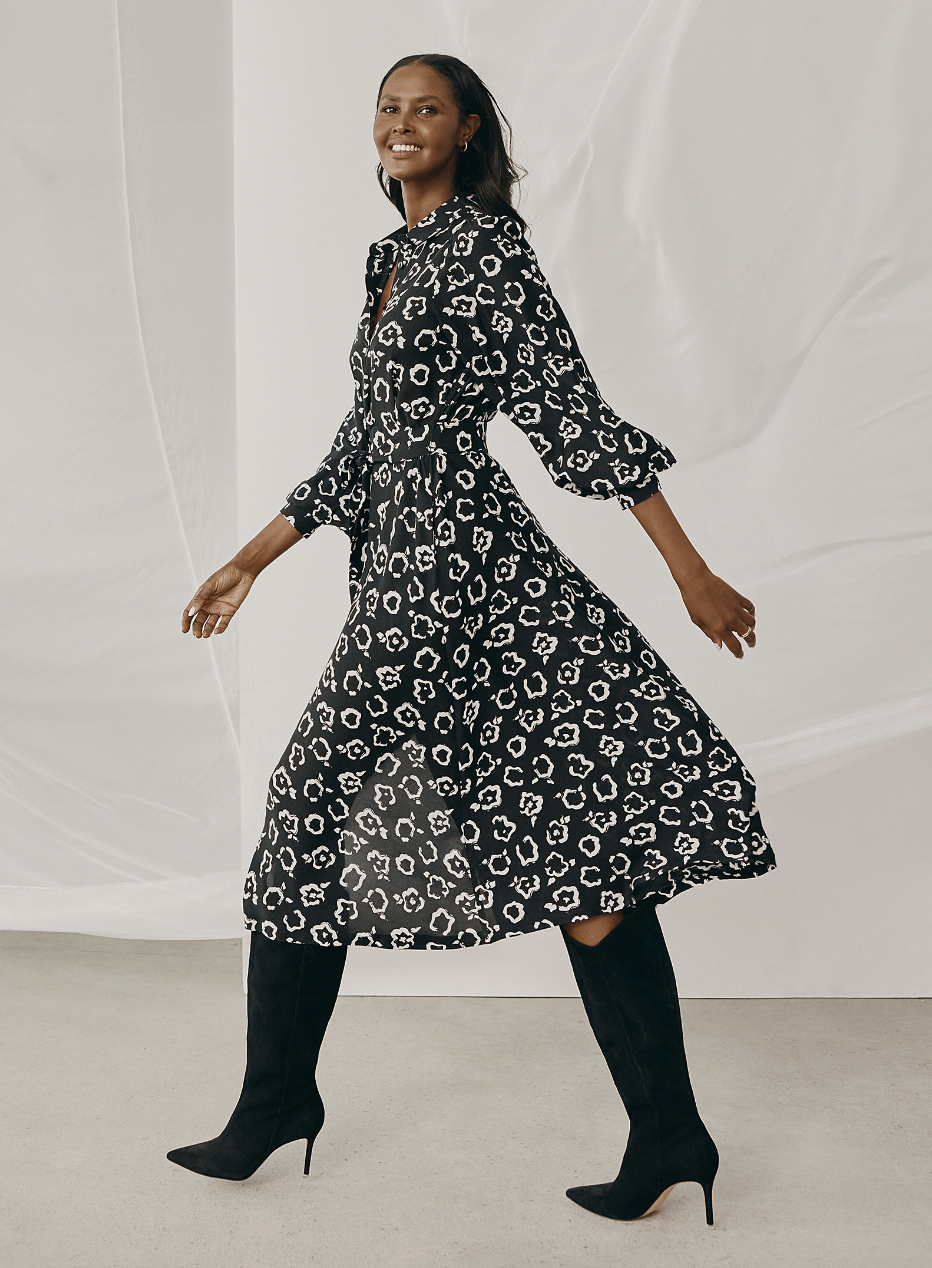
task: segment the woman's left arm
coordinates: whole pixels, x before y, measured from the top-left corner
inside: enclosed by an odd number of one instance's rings
[[[724,645],[739,659],[745,654],[740,639],[744,639],[749,648],[756,644],[754,604],[711,571],[694,547],[674,515],[661,491],[633,505],[630,509],[666,562],[678,587],[690,617],[695,625],[720,648]]]

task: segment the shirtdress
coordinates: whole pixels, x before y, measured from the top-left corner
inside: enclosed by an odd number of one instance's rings
[[[443,949],[481,944],[652,900],[663,901],[708,879],[758,876],[776,866],[755,805],[755,784],[734,750],[631,622],[551,541],[486,446],[486,425],[499,410],[525,431],[558,487],[630,507],[659,490],[657,474],[675,462],[668,448],[621,419],[603,400],[531,248],[513,219],[483,213],[467,195],[456,194],[410,229],[402,227],[369,248],[366,302],[350,355],[356,396],[325,462],[290,495],[281,513],[307,538],[322,524],[336,525],[350,537],[350,614],[329,662],[270,781],[264,829],[245,882],[246,927],[292,943]],[[369,333],[385,282],[397,258],[398,269],[382,318]]]

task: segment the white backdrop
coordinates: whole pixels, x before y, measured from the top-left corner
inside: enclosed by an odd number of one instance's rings
[[[521,203],[543,266],[609,403],[671,446],[680,463],[663,481],[666,493],[711,565],[757,603],[760,646],[741,663],[716,650],[690,625],[666,570],[631,516],[554,489],[523,437],[502,419],[491,444],[558,543],[621,604],[731,738],[761,780],[764,821],[773,836],[779,870],[753,882],[703,886],[662,909],[684,994],[919,994],[932,992],[932,952],[928,932],[930,857],[923,768],[932,750],[927,628],[929,528],[930,273],[929,46],[932,10],[915,0],[657,0],[357,3],[332,9],[291,0],[236,0],[235,15],[240,534],[250,536],[325,453],[349,399],[348,349],[362,302],[365,247],[401,222],[375,186],[371,123],[380,75],[403,54],[447,50],[471,63],[490,86],[517,131],[518,155],[530,172]],[[264,787],[327,658],[346,613],[346,544],[329,528],[296,547],[259,581],[242,622],[244,845],[250,853],[261,827]],[[572,991],[560,937],[548,932],[462,953],[353,953],[347,988],[405,993]]]
[[[229,6],[217,0],[34,1],[4,7],[0,60],[2,324],[2,632],[0,638],[3,766],[0,925],[135,937],[218,937],[237,932],[239,781],[235,740],[235,646],[194,656],[179,634],[181,612],[199,574],[235,549],[235,431],[233,351],[231,37]]]
[[[326,452],[352,391],[346,358],[361,300],[366,246],[400,222],[375,185],[371,122],[378,79],[397,57],[420,50],[457,53],[484,77],[515,126],[533,242],[608,401],[679,456],[663,487],[708,562],[757,603],[761,644],[739,665],[690,626],[666,570],[630,516],[555,490],[520,435],[502,420],[491,444],[556,540],[636,621],[757,772],[779,871],[754,883],[704,886],[662,909],[684,995],[927,994],[932,992],[926,773],[932,750],[932,684],[924,637],[928,612],[930,329],[929,8],[916,0],[662,0],[356,3],[336,10],[295,0],[234,0],[232,129],[228,9],[214,0],[71,4],[42,0],[17,17],[4,80],[7,164],[16,181],[7,267],[17,287],[3,342],[12,351],[4,492],[14,545],[1,560],[13,612],[0,669],[11,721],[2,924],[133,936],[228,937],[239,931],[236,789],[242,789],[242,852],[248,857],[260,830],[266,781],[327,659],[346,612],[346,542],[332,529],[295,548],[262,577],[239,621],[242,781],[235,768],[235,636],[199,644],[176,635],[177,615],[195,580],[231,554],[234,506],[240,541],[254,534]],[[559,935],[543,934],[456,954],[353,952],[346,989],[408,993],[571,993]],[[235,143],[238,496],[233,484],[230,140]]]

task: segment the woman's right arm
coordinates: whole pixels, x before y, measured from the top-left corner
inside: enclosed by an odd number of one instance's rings
[[[185,608],[182,619],[182,633],[192,632],[198,638],[224,632],[247,595],[259,572],[303,537],[309,537],[320,525],[329,524],[350,533],[366,500],[365,490],[359,478],[363,431],[354,408],[345,417],[328,455],[313,476],[295,488],[277,516],[231,560],[203,583]]]
[[[248,593],[255,579],[264,568],[302,538],[302,534],[279,513],[266,527],[234,556],[232,560],[217,571],[202,584],[186,607],[182,619],[182,633],[191,632],[198,638],[224,632]]]
[[[368,497],[360,479],[364,430],[355,407],[345,416],[328,454],[313,476],[294,489],[279,514],[231,560],[203,583],[185,608],[182,619],[182,633],[192,632],[198,638],[224,632],[247,595],[258,573],[303,537],[310,537],[319,526],[330,524],[350,534]]]

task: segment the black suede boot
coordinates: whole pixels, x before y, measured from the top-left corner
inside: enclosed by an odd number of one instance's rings
[[[346,956],[346,947],[329,947],[273,941],[258,933],[252,933],[247,978],[247,1050],[246,1069],[241,1096],[226,1127],[218,1138],[168,1152],[168,1159],[195,1172],[217,1178],[242,1181],[252,1175],[276,1148],[301,1138],[307,1139],[304,1173],[308,1175],[312,1146],[324,1122],[324,1109],[315,1078],[319,1050],[336,1002]]]
[[[579,1205],[606,1217],[625,1220],[640,1218],[658,1207],[674,1184],[687,1181],[700,1182],[705,1194],[707,1223],[712,1224],[712,1186],[719,1162],[718,1152],[698,1113],[688,1074],[676,981],[653,903],[633,910],[598,945],[586,946],[563,930],[570,959],[591,1026],[629,1116],[630,1126],[627,1147],[615,1182],[569,1189],[566,1195]]]

